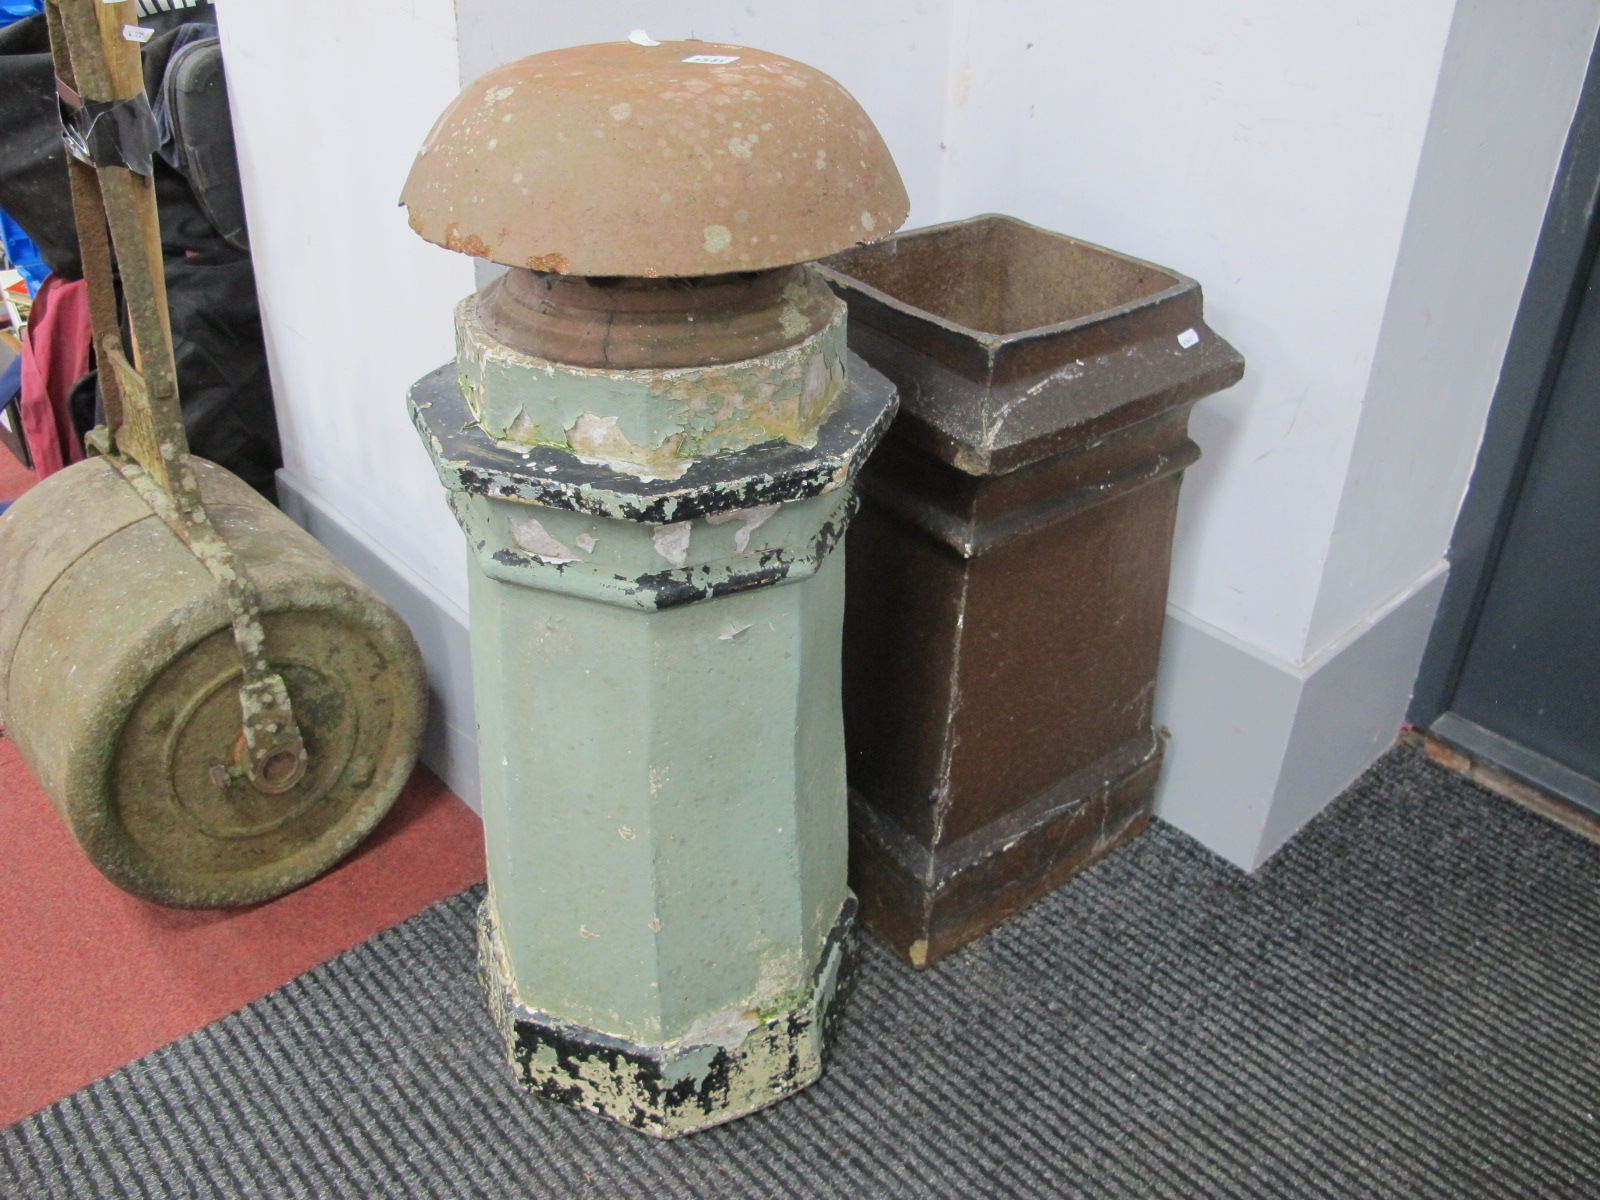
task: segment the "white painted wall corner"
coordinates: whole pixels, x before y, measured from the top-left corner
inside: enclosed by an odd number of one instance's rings
[[[1169,606],[1156,698],[1156,722],[1170,731],[1156,814],[1241,868],[1255,870],[1390,747],[1399,732],[1446,577],[1448,564],[1442,561],[1307,662],[1287,662]]]

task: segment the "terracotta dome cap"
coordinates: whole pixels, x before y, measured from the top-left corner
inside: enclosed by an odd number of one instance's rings
[[[691,276],[763,269],[811,260],[891,234],[908,216],[908,196],[887,148],[861,106],[833,78],[794,60],[753,48],[697,41],[604,43],[541,53],[496,68],[470,84],[442,114],[424,143],[401,193],[413,229],[430,242],[510,266],[585,275]]]

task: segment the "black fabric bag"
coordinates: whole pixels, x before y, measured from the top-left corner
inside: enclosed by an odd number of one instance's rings
[[[176,46],[169,57],[154,111],[163,138],[160,150],[163,158],[187,180],[200,208],[220,236],[232,247],[248,252],[244,204],[236,154],[219,38],[207,35]],[[192,24],[184,31],[210,28]]]
[[[154,171],[183,421],[192,451],[231,470],[269,498],[275,498],[274,475],[281,458],[218,43],[212,9],[201,6],[142,17],[139,23],[157,31],[142,49],[146,90],[164,137]],[[41,15],[0,30],[0,204],[34,240],[50,269],[70,279],[82,276],[45,23]],[[92,373],[73,390],[72,412],[81,435],[103,418]]]

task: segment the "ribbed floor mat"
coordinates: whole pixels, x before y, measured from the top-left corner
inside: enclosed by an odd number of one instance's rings
[[[0,1194],[9,1197],[561,1197],[1228,1197],[1581,1197],[1600,1193],[1600,850],[1456,778],[1406,748],[1393,751],[1259,875],[1247,878],[1168,827],[1157,829],[986,939],[922,975],[902,966],[870,940],[830,1071],[817,1086],[758,1115],[672,1143],[657,1143],[604,1121],[529,1099],[512,1088],[473,977],[473,888],[0,1134]],[[116,1005],[115,980],[84,980]]]

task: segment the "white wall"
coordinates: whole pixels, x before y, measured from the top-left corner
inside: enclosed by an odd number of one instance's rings
[[[1184,482],[1171,600],[1189,614],[1286,660],[1305,658],[1310,620],[1393,269],[1451,13],[1452,0],[1351,0],[1337,4],[1242,0],[1155,0],[1119,5],[965,1],[955,42],[964,47],[953,83],[943,208],[952,215],[999,210],[1176,268],[1203,283],[1209,322],[1244,353],[1248,369],[1243,384],[1202,404],[1192,423],[1204,456]]]
[[[1595,0],[1526,5],[1510,0],[1366,0],[1336,5],[1238,0],[1151,0],[1116,6],[1028,0],[956,0],[940,207],[950,217],[997,209],[1178,268],[1203,282],[1209,320],[1249,362],[1243,384],[1196,407],[1191,429],[1204,454],[1183,485],[1158,717],[1173,730],[1160,813],[1243,866],[1256,866],[1368,764],[1397,731],[1442,585],[1442,560],[1467,480],[1600,14]]]
[[[1447,545],[1476,455],[1556,171],[1600,19],[1596,0],[1549,0],[1532,6],[1500,0],[1460,0],[1430,127],[1313,616],[1310,644],[1325,644],[1431,567]]]
[[[913,225],[999,210],[1168,265],[1203,282],[1209,321],[1247,356],[1245,383],[1198,406],[1192,428],[1205,454],[1184,483],[1158,716],[1174,730],[1161,812],[1239,864],[1257,864],[1380,752],[1400,719],[1440,585],[1445,553],[1597,23],[1600,0],[1425,0],[1331,4],[1300,0],[890,0],[809,4],[414,0],[404,5],[222,2],[224,37],[292,492],[394,567],[389,574],[459,620],[464,601],[461,541],[402,407],[407,384],[450,355],[450,304],[473,286],[471,263],[414,238],[393,202],[420,138],[463,80],[524,53],[648,32],[756,44],[821,66],[853,92],[881,128],[911,192]]]
[[[412,234],[396,201],[413,156],[436,116],[460,89],[452,0],[409,0],[405,3],[221,0],[220,22],[257,278],[288,473],[293,485],[465,613],[465,564],[460,531],[445,507],[442,490],[405,412],[404,397],[410,382],[453,356],[451,308],[473,286],[470,261],[438,251]]]

